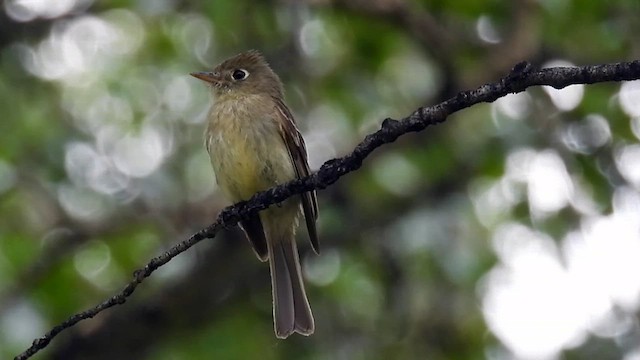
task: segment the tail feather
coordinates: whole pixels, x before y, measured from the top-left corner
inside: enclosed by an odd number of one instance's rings
[[[295,331],[303,335],[310,335],[314,332],[315,326],[313,317],[307,297],[302,276],[301,268],[295,240],[290,242],[290,246],[283,245],[285,256],[290,271],[292,287],[294,296]]]
[[[295,239],[278,241],[274,244],[269,240],[269,255],[273,294],[274,310],[274,325],[276,336],[283,339],[295,332],[308,336],[314,332],[314,321],[305,291]]]

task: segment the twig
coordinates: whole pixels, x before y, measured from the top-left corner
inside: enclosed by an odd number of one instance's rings
[[[234,225],[240,220],[275,203],[279,203],[291,196],[315,189],[325,189],[347,173],[357,170],[371,153],[380,146],[393,142],[400,136],[410,132],[418,132],[429,126],[444,122],[450,114],[482,102],[491,102],[508,94],[521,92],[531,86],[546,85],[559,89],[574,84],[590,84],[602,82],[633,80],[640,79],[640,60],[630,62],[580,67],[565,67],[551,68],[534,71],[528,62],[518,63],[507,76],[496,83],[486,84],[474,90],[461,92],[453,98],[432,107],[421,107],[409,116],[399,121],[389,118],[384,120],[380,129],[374,133],[367,135],[363,141],[357,145],[351,154],[325,162],[317,172],[305,178],[291,181],[287,183],[256,194],[249,200],[225,208],[219,215],[216,222],[173,247],[163,254],[153,259],[143,268],[136,270],[133,275],[133,280],[126,285],[122,291],[94,307],[74,315],[52,329],[43,336],[34,340],[30,348],[14,358],[18,360],[27,359],[47,346],[53,338],[66,329],[85,319],[91,318],[106,309],[125,302],[131,296],[138,286],[158,268],[202,240],[214,237],[220,230]]]

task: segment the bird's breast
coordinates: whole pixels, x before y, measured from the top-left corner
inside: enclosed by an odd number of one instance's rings
[[[205,140],[218,185],[231,201],[246,200],[258,191],[265,190],[273,186],[293,179],[295,175],[292,163],[275,119],[270,115],[272,106],[262,99],[243,98],[232,101],[218,101],[213,107],[209,115],[209,122]]]

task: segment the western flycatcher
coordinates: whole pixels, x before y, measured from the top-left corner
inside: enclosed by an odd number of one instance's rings
[[[196,72],[191,75],[208,83],[214,101],[207,116],[208,124],[205,135],[205,142],[219,187],[228,199],[233,202],[247,200],[257,192],[310,174],[305,143],[283,98],[283,86],[278,76],[270,67],[260,52],[253,50],[234,56],[221,63],[211,72]],[[260,212],[239,223],[258,257],[261,261],[269,260],[272,283],[274,327],[277,338],[285,338],[294,332],[310,336],[314,331],[314,321],[305,291],[294,235],[302,207],[311,243],[315,253],[319,252],[315,223],[318,215],[317,197],[314,191],[294,197]]]

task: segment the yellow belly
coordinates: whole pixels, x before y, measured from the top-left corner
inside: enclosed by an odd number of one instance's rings
[[[216,121],[210,123],[207,132],[207,146],[218,185],[228,198],[233,201],[247,200],[257,192],[291,180],[295,177],[295,172],[287,150],[274,120],[266,117],[261,118],[249,113],[227,112],[223,109],[217,113]]]

